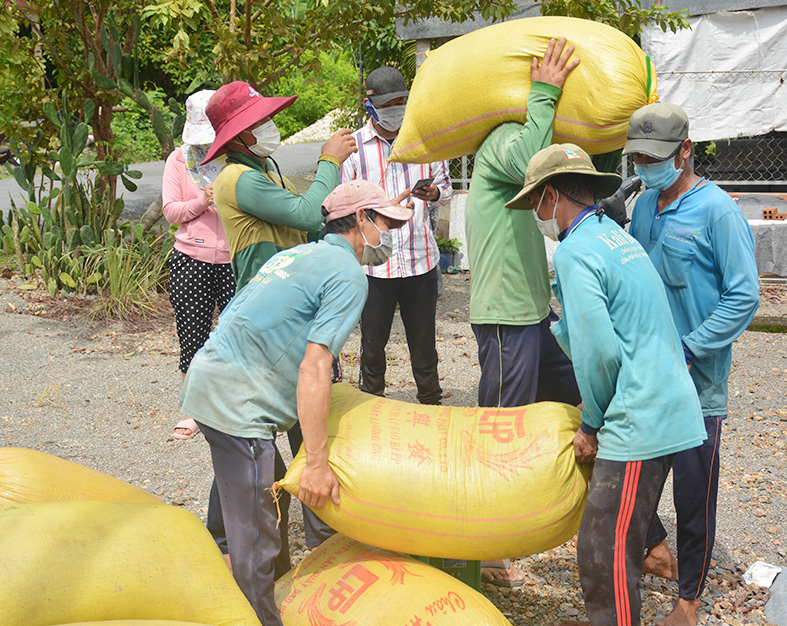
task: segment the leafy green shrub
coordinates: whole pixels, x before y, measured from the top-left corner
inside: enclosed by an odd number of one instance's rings
[[[106,244],[90,252],[102,260],[98,266],[100,277],[97,282],[98,293],[105,296],[91,311],[91,317],[126,319],[139,314],[143,315],[156,309],[156,301],[153,296],[154,292],[163,292],[168,273],[167,265],[174,241],[171,230],[156,236],[144,233],[142,225],[138,223],[132,230],[127,222],[122,226],[120,235],[112,234],[106,238]],[[124,231],[131,235],[122,236]]]
[[[293,105],[275,116],[275,120],[283,139],[309,126],[333,110],[339,107],[346,98],[348,90],[357,92],[358,73],[349,54],[344,53],[331,56],[326,53],[319,53],[322,70],[317,78],[313,77],[307,78],[295,71],[279,80],[275,86],[267,91],[266,95],[288,96],[293,95],[299,96]]]
[[[125,96],[118,107],[128,110],[116,113],[112,117],[111,127],[115,138],[115,144],[120,160],[135,163],[160,160],[161,156],[161,145],[154,132],[148,113],[131,98]],[[144,91],[153,106],[159,107],[165,118],[165,123],[170,127],[173,123],[175,116],[167,104],[167,96],[163,91],[157,90]]]
[[[26,279],[42,283],[53,297],[58,292],[94,293],[107,296],[96,309],[94,315],[126,317],[134,313],[145,314],[151,307],[151,292],[159,289],[166,277],[166,265],[173,243],[172,230],[160,235],[145,232],[143,225],[116,224],[123,209],[123,199],[113,200],[108,190],[96,189],[93,181],[97,172],[116,177],[128,188],[133,188],[132,178],[140,178],[141,174],[116,161],[99,161],[85,150],[93,107],[86,106],[86,121],[75,124],[60,121],[70,119],[65,95],[59,112],[50,101],[44,104],[43,113],[59,129],[60,149],[46,152],[47,164],[42,167],[40,176],[33,157],[47,141],[40,128],[35,138],[19,156],[22,165],[13,169],[15,180],[28,194],[27,204],[17,206],[12,200],[12,209],[6,220],[0,213],[0,253],[13,257],[17,267]]]

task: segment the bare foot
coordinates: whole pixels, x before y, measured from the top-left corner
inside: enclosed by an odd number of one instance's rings
[[[496,561],[486,561],[482,562],[481,575],[483,582],[491,583],[500,586],[518,586],[522,584],[524,580],[524,574],[517,569],[510,566],[510,562],[501,559]]]
[[[677,560],[670,550],[666,540],[664,540],[653,547],[647,552],[643,568],[643,574],[652,574],[667,580],[677,580],[678,576],[678,565]]]
[[[655,626],[695,626],[698,622],[697,611],[700,605],[700,599],[690,600],[680,598],[677,602],[671,613],[662,620],[657,622]]]

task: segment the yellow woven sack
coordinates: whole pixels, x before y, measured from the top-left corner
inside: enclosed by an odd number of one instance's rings
[[[7,626],[34,626],[119,620],[168,620],[220,626],[260,626],[256,615],[236,584],[211,536],[198,519],[187,511],[163,504],[91,502],[82,501],[28,504],[0,509],[0,562],[3,572],[0,578],[0,624]]]
[[[509,622],[489,600],[467,585],[446,573],[414,558],[371,547],[340,535],[334,535],[276,583],[275,596],[284,626],[344,625],[369,626],[411,625],[432,626],[510,626]]]
[[[573,142],[592,154],[604,154],[624,146],[629,118],[636,110],[657,98],[655,70],[650,60],[633,40],[616,29],[593,21],[564,17],[534,17],[500,23],[467,34],[448,42],[430,53],[418,72],[411,88],[403,124],[390,157],[392,161],[422,163],[461,157],[475,152],[491,129],[506,121],[525,122],[532,56],[543,57],[551,38],[566,37],[575,47],[581,63],[568,77],[557,105],[553,141],[557,143]]]
[[[501,558],[538,553],[554,547],[573,537],[578,529],[587,492],[587,475],[591,467],[576,464],[572,442],[581,420],[579,410],[559,403],[540,403],[518,408],[464,408],[416,405],[365,394],[345,384],[334,385],[328,424],[329,463],[340,481],[340,506],[329,503],[316,513],[338,532],[365,543],[398,552],[427,556],[476,560]],[[296,495],[305,459],[302,448],[279,485]]]
[[[58,625],[59,626],[211,626],[211,625],[189,622],[166,620],[108,620],[110,621],[86,622],[80,622]]]
[[[144,490],[113,477],[69,461],[35,450],[3,446],[0,450],[0,507],[9,505],[42,502],[76,500],[139,502],[161,503],[161,500]]]

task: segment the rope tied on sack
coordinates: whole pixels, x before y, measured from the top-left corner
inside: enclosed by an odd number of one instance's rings
[[[277,518],[276,527],[278,530],[282,518],[279,501],[282,496],[282,488],[277,480],[271,487],[271,488],[267,490],[271,492],[271,496],[276,506],[277,512]]]

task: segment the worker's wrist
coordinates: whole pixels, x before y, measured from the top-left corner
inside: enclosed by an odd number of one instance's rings
[[[563,90],[559,87],[550,83],[543,82],[539,81],[533,81],[531,84],[531,90],[547,94],[556,100],[561,96]]]
[[[681,339],[681,342],[684,354],[686,365],[692,365],[696,357],[686,344]]]
[[[591,426],[584,422],[582,422],[580,426],[580,430],[585,434],[592,436],[594,436],[598,433],[599,429]]]
[[[323,153],[318,157],[318,163],[321,161],[327,161],[335,165],[340,168],[341,166],[341,160],[336,156],[331,154]]]

